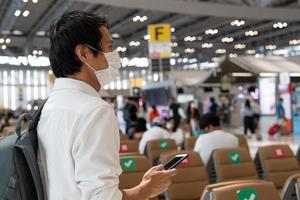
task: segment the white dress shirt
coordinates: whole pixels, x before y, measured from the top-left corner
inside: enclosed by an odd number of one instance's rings
[[[39,144],[38,155],[38,162],[42,180],[46,200],[122,200],[122,194],[118,187],[121,170],[119,162],[119,133],[118,126],[115,114],[111,106],[100,98],[99,94],[87,83],[73,79],[67,78],[58,78],[55,82],[53,91],[44,107],[38,126],[38,140]]]
[[[232,148],[239,147],[239,143],[237,138],[232,134],[226,132],[222,130],[215,130],[217,131],[212,131],[212,132],[201,135],[198,137],[194,147],[194,151],[199,153],[204,163],[207,164],[213,150],[223,148]]]
[[[140,154],[144,154],[144,153],[146,146],[147,142],[154,140],[162,139],[166,139],[171,138],[171,134],[166,130],[160,127],[152,127],[145,132],[144,133],[141,140],[140,141],[139,146],[139,150]]]

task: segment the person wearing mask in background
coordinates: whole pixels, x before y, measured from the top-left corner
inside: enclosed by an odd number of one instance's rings
[[[140,139],[139,148],[139,153],[141,154],[145,154],[145,153],[147,142],[154,140],[162,139],[166,139],[171,138],[171,134],[165,129],[165,124],[164,120],[158,117],[153,120],[152,127],[145,132],[144,133],[141,140]]]
[[[248,98],[245,102],[245,104],[243,110],[243,114],[244,130],[244,134],[247,135],[248,135],[248,130],[250,130],[251,134],[253,134],[255,133],[254,124],[254,116],[253,118],[254,113],[249,99]],[[250,138],[251,138],[251,135],[247,136]]]
[[[216,102],[214,97],[211,97],[210,99],[209,112],[212,113],[216,114],[218,110],[218,104]]]
[[[221,128],[220,119],[216,114],[212,113],[208,113],[200,117],[200,123],[199,125],[202,130],[204,130],[205,134],[200,135],[196,141],[194,148],[194,151],[199,153],[204,163],[207,164],[213,150],[221,148],[232,148],[239,147],[239,142],[237,138],[232,134],[226,132]]]
[[[163,166],[157,166],[150,169],[144,176],[139,185],[131,189],[119,190],[119,177],[121,171],[119,156],[119,148],[120,140],[117,120],[113,108],[98,95],[99,91],[118,76],[121,62],[118,52],[111,47],[113,42],[108,30],[106,18],[100,16],[78,11],[72,11],[64,14],[50,29],[50,51],[49,56],[52,69],[56,77],[53,90],[44,106],[37,129],[38,137],[38,163],[44,188],[45,200],[60,200],[65,199],[80,200],[103,199],[112,200],[145,200],[156,196],[167,189],[173,176],[176,175],[176,170],[170,171],[163,170]]]
[[[149,113],[149,116],[148,116],[150,123],[151,124],[155,118],[160,117],[160,114],[155,105],[154,106],[153,104],[152,109]]]
[[[187,112],[187,123],[190,125],[191,129],[192,135],[197,136],[199,135],[199,116],[199,112],[196,106],[195,102],[191,101],[188,103]]]
[[[167,121],[166,125],[166,129],[168,130],[171,135],[171,138],[175,140],[177,145],[177,146],[181,147],[183,143],[184,139],[184,135],[182,129],[179,127],[177,127],[175,126],[175,122],[174,118],[169,118]]]

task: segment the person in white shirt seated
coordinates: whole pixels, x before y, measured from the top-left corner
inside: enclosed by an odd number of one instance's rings
[[[230,148],[239,147],[239,143],[238,140],[233,134],[225,132],[221,127],[220,124],[220,118],[215,114],[211,113],[207,113],[200,118],[200,122],[199,124],[201,129],[204,130],[205,134],[199,136],[196,142],[194,147],[194,151],[199,153],[204,163],[207,164],[213,150],[223,148]]]
[[[141,140],[140,139],[139,148],[139,153],[144,155],[147,142],[154,140],[162,139],[166,139],[171,138],[171,134],[164,128],[165,124],[164,125],[164,120],[158,117],[153,120],[152,127],[145,132],[144,133]]]
[[[171,134],[171,138],[174,139],[177,145],[177,146],[181,146],[184,140],[184,137],[182,129],[180,127],[176,126],[174,118],[169,118],[166,124],[166,127],[170,134]]]

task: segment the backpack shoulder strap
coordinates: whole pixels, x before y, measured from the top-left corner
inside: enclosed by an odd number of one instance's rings
[[[33,130],[37,128],[40,117],[44,106],[47,101],[46,99],[39,108],[33,117],[33,118],[29,126],[28,130]]]

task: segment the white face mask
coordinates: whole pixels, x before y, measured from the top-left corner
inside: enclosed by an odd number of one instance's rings
[[[166,126],[167,129],[172,129],[173,127],[174,126],[170,123],[167,123]]]
[[[108,84],[116,78],[119,74],[119,69],[121,65],[121,60],[119,55],[117,51],[115,50],[111,52],[105,53],[102,52],[88,45],[86,45],[90,48],[103,54],[105,57],[108,63],[108,67],[104,69],[98,70],[96,70],[87,63],[84,63],[92,70],[93,70],[102,89],[105,85],[107,85]]]

